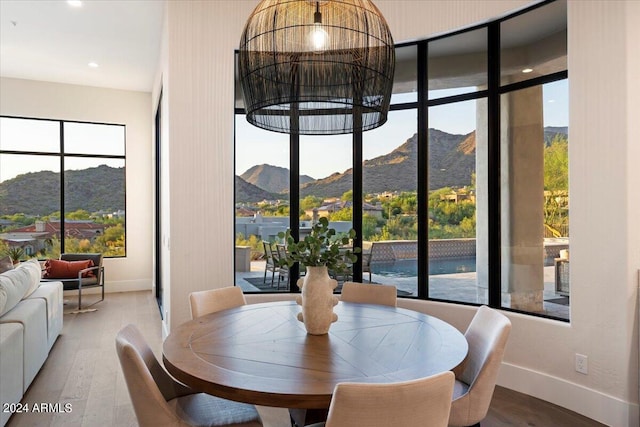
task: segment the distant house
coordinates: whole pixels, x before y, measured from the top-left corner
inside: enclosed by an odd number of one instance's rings
[[[352,201],[332,201],[334,202],[324,203],[321,207],[304,210],[306,215],[310,218],[328,217],[333,213],[343,209],[352,207]],[[377,218],[382,218],[383,208],[379,205],[374,205],[367,203],[363,203],[363,213],[373,216]],[[316,215],[314,217],[314,210]]]
[[[3,228],[9,227],[14,225],[13,221],[5,219],[1,219],[0,217],[0,230],[5,229]]]
[[[24,249],[26,255],[34,255],[39,251],[46,248],[47,242],[54,238],[59,238],[61,227],[60,221],[37,221],[33,224],[28,226],[15,229],[4,233],[0,233],[0,240],[4,241],[10,248],[17,247]],[[97,237],[104,234],[105,225],[92,222],[93,221],[79,221],[65,220],[65,237],[92,241]]]
[[[235,212],[236,217],[253,217],[256,213],[254,210],[244,207],[236,207]]]
[[[461,191],[457,191],[453,190],[452,193],[442,196],[443,199],[451,202],[458,203],[464,200],[469,200],[473,202],[475,202],[475,194],[472,192]]]

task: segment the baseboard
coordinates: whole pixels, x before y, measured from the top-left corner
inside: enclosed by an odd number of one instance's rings
[[[501,386],[547,401],[575,412],[609,426],[624,427],[640,427],[640,406],[636,403],[626,402],[620,399],[566,380],[529,369],[503,362],[497,383]]]

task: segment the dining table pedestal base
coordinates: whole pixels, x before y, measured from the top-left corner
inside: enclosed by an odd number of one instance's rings
[[[301,409],[293,408],[289,409],[290,417],[292,422],[292,426],[299,427],[303,427],[307,425],[313,424],[326,421],[328,413],[328,409]]]

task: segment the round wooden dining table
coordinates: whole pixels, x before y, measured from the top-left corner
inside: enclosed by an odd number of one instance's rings
[[[341,302],[333,308],[338,317],[337,322],[333,323],[328,334],[317,336],[307,334],[304,325],[295,318],[300,308],[293,300],[247,305],[210,314],[184,323],[171,332],[163,344],[163,359],[166,368],[175,378],[197,390],[227,399],[266,406],[311,409],[328,409],[335,384],[341,382],[384,383],[417,379],[452,369],[462,362],[469,349],[464,335],[449,324],[435,317],[406,309],[386,306]]]

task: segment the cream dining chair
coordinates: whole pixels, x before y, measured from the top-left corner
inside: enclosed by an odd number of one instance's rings
[[[352,282],[344,282],[341,293],[341,301],[359,303],[363,303],[385,305],[395,307],[397,304],[397,289],[394,285],[367,284]]]
[[[322,426],[329,427],[361,426],[374,427],[411,426],[446,427],[448,422],[454,379],[454,374],[449,371],[428,377],[404,382],[371,384],[367,383],[339,383],[335,387],[330,405],[326,423],[313,424],[314,427]]]
[[[465,333],[469,348],[468,354],[462,364],[454,370],[456,377],[449,426],[463,427],[475,425],[479,426],[480,421],[486,417],[494,391],[498,372],[502,361],[511,326],[510,320],[498,311],[486,306],[480,306]]]
[[[246,302],[242,289],[236,286],[231,286],[222,288],[210,290],[193,292],[189,295],[191,314],[192,319],[208,314],[223,310],[238,307],[246,304]]]
[[[198,393],[173,379],[160,364],[137,328],[131,324],[124,327],[116,336],[116,349],[139,426],[145,427],[168,426],[182,427],[193,426],[259,427],[263,425],[255,406],[223,399],[203,393]]]

